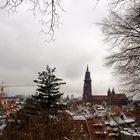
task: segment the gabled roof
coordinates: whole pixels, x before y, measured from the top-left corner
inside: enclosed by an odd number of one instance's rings
[[[111,99],[115,99],[118,100],[123,99],[127,99],[126,95],[124,94],[113,94],[112,96],[111,94]]]
[[[107,99],[107,95],[92,95],[92,99],[97,100],[102,100]]]

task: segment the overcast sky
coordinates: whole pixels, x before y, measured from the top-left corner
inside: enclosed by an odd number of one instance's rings
[[[112,76],[111,70],[105,67],[104,66],[104,58],[107,54],[107,47],[103,45],[103,35],[100,27],[94,23],[99,22],[107,15],[107,9],[105,1],[103,1],[94,9],[96,3],[92,0],[68,0],[63,2],[63,8],[67,11],[62,14],[60,21],[62,23],[59,28],[55,33],[56,41],[54,42],[44,43],[45,38],[46,36],[40,32],[41,28],[42,28],[38,21],[39,19],[33,16],[31,12],[27,11],[25,6],[19,9],[18,13],[8,16],[6,12],[0,10],[0,77],[0,81],[4,81],[6,85],[15,85],[34,84],[33,80],[38,78],[38,73],[45,69],[46,65],[57,68],[56,70],[57,76],[64,79],[67,84],[62,89],[65,95],[69,95],[74,94],[74,96],[82,96],[83,86],[83,81],[87,65],[88,64],[91,73],[92,83],[92,88],[93,94],[106,94],[107,89],[112,87],[116,88],[117,84]],[[8,94],[33,94],[36,87],[15,87],[11,88],[7,88],[5,89]]]

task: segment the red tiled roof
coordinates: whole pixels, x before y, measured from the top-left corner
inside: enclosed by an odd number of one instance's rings
[[[107,99],[107,95],[94,95],[93,94],[92,99],[97,100],[103,100]]]
[[[124,94],[115,94],[110,96],[112,97],[110,98],[118,100],[123,99],[127,99],[126,95]]]
[[[123,99],[127,99],[126,95],[124,94],[113,94],[112,96],[111,94],[111,99],[119,100]],[[92,95],[92,100],[107,100],[108,98],[108,96],[106,95]]]

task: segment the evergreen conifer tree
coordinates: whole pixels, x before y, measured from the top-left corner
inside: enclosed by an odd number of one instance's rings
[[[69,114],[63,110],[62,105],[57,103],[63,94],[59,90],[61,85],[65,84],[62,79],[56,77],[54,73],[55,72],[55,68],[51,69],[48,65],[45,70],[47,71],[39,72],[38,80],[34,80],[35,84],[36,82],[38,87],[37,90],[37,94],[27,99],[24,105],[21,109],[10,115],[12,122],[10,121],[3,132],[2,136],[0,136],[0,140],[12,140],[19,139],[26,140],[30,139],[39,140],[57,140],[55,139],[61,140],[66,138],[64,137],[66,137],[70,138],[71,136],[72,125],[71,124],[71,118]],[[66,123],[67,125],[64,124]]]
[[[42,108],[53,108],[58,107],[57,102],[61,97],[64,94],[59,91],[61,85],[65,84],[67,83],[63,82],[62,83],[63,79],[57,78],[54,73],[55,73],[56,68],[52,68],[52,70],[47,64],[46,71],[41,72],[37,73],[39,74],[38,76],[38,80],[34,80],[35,84],[36,82],[38,87],[37,90],[37,94],[34,96],[33,96],[39,103]]]

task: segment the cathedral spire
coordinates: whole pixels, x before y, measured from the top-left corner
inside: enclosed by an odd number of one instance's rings
[[[89,72],[88,66],[87,64],[87,68],[86,72]]]
[[[113,87],[112,92],[112,94],[115,94],[115,91]]]
[[[110,88],[108,88],[107,95],[110,96],[111,94]]]
[[[83,92],[83,101],[86,102],[91,102],[92,94],[91,80],[90,73],[88,68],[88,64],[87,66],[87,70],[86,68],[84,83]]]
[[[91,80],[90,75],[89,69],[87,64],[87,67],[85,75],[85,82],[87,80]]]

